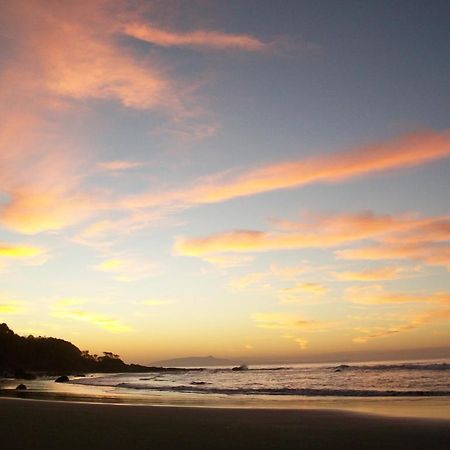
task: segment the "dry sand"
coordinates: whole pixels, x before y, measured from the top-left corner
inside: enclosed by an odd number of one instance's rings
[[[342,450],[363,449],[400,449],[446,450],[450,449],[450,421],[393,418],[336,411],[316,410],[269,410],[196,408],[111,405],[29,400],[23,399],[0,399],[0,448],[6,450],[69,450],[168,449],[184,450],[257,449],[338,449]]]

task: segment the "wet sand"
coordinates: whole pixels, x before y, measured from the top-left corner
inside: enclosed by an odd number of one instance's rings
[[[440,420],[408,419],[359,414],[340,411],[314,410],[236,409],[138,406],[94,404],[3,398],[0,402],[0,448],[7,450],[76,449],[116,450],[123,449],[187,450],[254,449],[406,449],[448,450],[450,441],[450,421]]]

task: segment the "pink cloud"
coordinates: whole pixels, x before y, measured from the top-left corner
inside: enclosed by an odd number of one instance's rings
[[[124,33],[137,39],[151,43],[163,47],[186,47],[201,48],[217,50],[223,50],[232,49],[253,52],[262,51],[269,48],[269,44],[263,42],[252,36],[244,34],[232,34],[220,32],[212,30],[196,30],[185,33],[176,32],[169,30],[155,27],[148,24],[135,23],[125,25],[124,29]]]

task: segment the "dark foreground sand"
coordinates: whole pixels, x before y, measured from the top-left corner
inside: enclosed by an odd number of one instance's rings
[[[450,449],[450,421],[389,418],[336,411],[312,410],[266,410],[187,408],[115,405],[87,404],[16,399],[0,399],[0,449],[9,450],[56,450],[75,449],[79,450],[152,449],[158,450],[171,449],[183,450],[250,449],[339,449],[343,450],[360,449],[400,449],[446,450]]]

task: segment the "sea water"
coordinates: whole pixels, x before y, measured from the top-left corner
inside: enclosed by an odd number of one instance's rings
[[[107,402],[114,403],[178,406],[234,407],[265,408],[311,408],[346,409],[363,412],[371,412],[401,416],[418,416],[450,419],[450,360],[421,361],[372,362],[366,363],[252,365],[234,371],[232,367],[185,368],[179,371],[163,371],[140,373],[94,374],[72,378],[69,383],[55,383],[53,379],[39,379],[27,383],[29,390],[16,394],[29,398],[54,398],[66,400]],[[3,385],[2,396],[7,391],[12,392],[13,385],[11,381]]]

